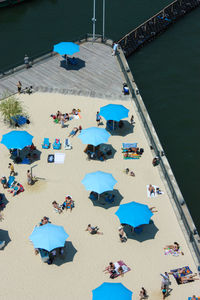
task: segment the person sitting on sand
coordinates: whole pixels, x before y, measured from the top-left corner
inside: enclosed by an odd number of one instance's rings
[[[110,262],[108,267],[107,267],[102,271],[106,273],[104,274],[109,273],[115,271],[115,266],[113,262]]]
[[[67,113],[65,113],[64,116],[65,121],[69,121],[69,114]]]
[[[166,249],[171,249],[176,252],[178,252],[180,249],[180,245],[176,242],[175,241],[173,245],[168,245],[163,248]],[[182,255],[185,255],[183,254],[185,253],[181,252]]]
[[[150,193],[150,197],[153,193],[155,197],[155,188],[150,184],[149,183],[149,188],[148,189]]]
[[[4,189],[8,187],[7,185],[7,181],[6,176],[2,176],[1,181],[1,183]]]
[[[127,240],[127,238],[124,231],[122,226],[121,225],[118,229],[119,233],[119,237],[121,242],[126,242]]]
[[[71,195],[70,197],[69,195],[65,197],[65,200],[63,204],[62,203],[62,207],[63,211],[65,207],[67,209],[65,210],[70,209],[70,213],[71,212],[73,207],[74,207],[74,200],[73,202]]]
[[[191,299],[192,300],[197,300],[197,298],[194,294]]]
[[[135,173],[134,172],[129,170],[129,168],[126,168],[125,171],[126,174],[131,176],[134,177],[135,177]]]
[[[52,204],[54,208],[54,210],[60,214],[61,213],[62,213],[61,205],[60,207],[59,204],[55,201],[53,201]]]
[[[142,300],[146,298],[147,298],[147,291],[143,288],[145,287],[142,287],[139,294],[140,300]]]
[[[80,110],[78,109],[73,108],[71,113],[68,113],[74,115],[78,115],[78,114]]]
[[[159,163],[159,159],[156,155],[155,159],[154,157],[152,162],[153,166],[157,166]]]
[[[62,115],[62,113],[58,110],[56,114],[56,118],[60,121],[60,119]]]
[[[46,224],[51,223],[48,217],[44,216],[42,220],[41,218],[41,223],[40,221],[39,226],[42,226]]]
[[[74,127],[72,131],[70,133],[68,137],[72,136],[72,138],[75,134],[76,136],[76,133],[80,130],[76,127]]]
[[[162,192],[158,186],[156,189],[156,192],[159,196],[160,194],[161,196]]]
[[[86,232],[87,230],[90,234],[94,235],[95,234],[102,234],[104,233],[97,231],[100,229],[96,226],[97,227],[92,227],[91,224],[88,224],[87,229],[86,227]]]

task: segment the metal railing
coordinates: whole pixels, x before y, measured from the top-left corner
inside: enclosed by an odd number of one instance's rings
[[[133,99],[137,107],[140,117],[149,139],[150,144],[153,148],[156,154],[159,158],[159,163],[163,174],[175,203],[181,219],[183,223],[189,239],[195,253],[198,263],[197,267],[199,268],[200,264],[200,247],[195,237],[196,233],[198,237],[197,231],[194,224],[188,209],[182,196],[178,196],[173,183],[170,178],[164,162],[160,153],[162,149],[159,149],[150,129],[148,123],[141,107],[141,105],[137,95],[137,91],[134,90],[132,83],[129,77],[129,72],[130,70],[126,68],[123,62],[121,57],[121,53],[117,53],[117,58],[120,66],[123,73]],[[188,214],[187,218],[183,209],[183,205]],[[193,229],[190,228],[193,227]]]

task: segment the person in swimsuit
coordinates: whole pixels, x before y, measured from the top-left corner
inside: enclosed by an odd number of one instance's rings
[[[113,262],[110,262],[108,267],[107,267],[102,271],[106,273],[104,274],[108,273],[116,271],[115,270],[115,266]]]
[[[119,233],[119,237],[121,242],[126,242],[127,240],[127,238],[124,231],[122,226],[121,225],[118,229]]]
[[[76,133],[80,130],[76,127],[74,127],[72,131],[70,133],[68,137],[72,136],[72,138],[75,134],[76,136]]]
[[[90,234],[94,235],[95,234],[101,234],[101,235],[104,233],[97,231],[100,229],[96,226],[97,227],[92,227],[91,224],[88,224],[87,229],[86,227],[86,232],[87,230]]]
[[[155,188],[150,184],[149,183],[149,188],[148,189],[150,193],[150,197],[153,193],[155,197]]]
[[[140,300],[147,298],[147,291],[143,288],[145,287],[142,287],[140,293],[139,294]]]

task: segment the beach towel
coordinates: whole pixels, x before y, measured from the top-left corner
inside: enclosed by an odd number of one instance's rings
[[[54,161],[54,154],[50,154],[50,156],[49,154],[47,160],[48,162],[49,163],[53,163]]]
[[[169,271],[172,272],[175,279],[176,279],[177,283],[177,284],[181,284],[177,279],[181,277],[182,277],[192,274],[192,272],[189,267],[190,266],[185,266],[185,267],[172,270]],[[184,268],[185,269],[185,273],[183,274],[182,272],[180,275],[179,271]]]
[[[137,143],[122,143],[124,149],[125,148],[137,148]]]
[[[111,272],[109,272],[111,276],[112,274],[114,275],[113,278],[115,278],[119,276],[121,274],[117,271],[120,266],[121,266],[123,270],[123,274],[126,273],[131,270],[124,262],[120,260],[121,261],[118,261],[114,263],[115,267],[115,269],[116,273],[114,274]]]
[[[127,160],[130,159],[139,159],[141,156],[139,154],[133,153],[129,152],[131,153],[128,153],[128,157],[126,152],[126,154],[123,154],[123,159]]]
[[[200,297],[197,297],[194,299],[199,300],[200,300]],[[193,297],[188,297],[188,300],[191,300],[192,298]]]
[[[55,153],[54,160],[55,163],[58,164],[64,164],[65,157],[65,153]]]
[[[180,249],[177,251],[172,250],[174,249],[167,248],[169,249],[164,249],[164,255],[171,255],[177,257],[180,255],[181,255],[182,251]]]
[[[147,190],[147,197],[151,198],[156,197],[162,194],[164,194],[161,190],[161,194],[159,194],[156,192],[156,188],[159,188],[157,186],[153,185],[151,186],[153,186],[155,190],[155,195],[154,193],[150,194],[149,187],[149,185],[146,186]]]

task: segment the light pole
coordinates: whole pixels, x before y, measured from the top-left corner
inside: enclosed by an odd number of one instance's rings
[[[92,20],[93,24],[93,40],[95,40],[95,21],[96,23],[95,14],[95,8],[96,0],[93,0],[93,16]]]
[[[103,30],[102,37],[103,35],[103,40],[104,42],[105,34],[105,0],[103,0]]]

